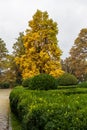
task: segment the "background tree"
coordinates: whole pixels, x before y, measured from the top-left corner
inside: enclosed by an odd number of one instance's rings
[[[0,68],[3,68],[4,66],[4,64],[3,63],[6,58],[8,51],[6,47],[6,45],[2,39],[0,37]],[[3,65],[2,66],[2,64],[3,64]]]
[[[14,80],[14,72],[10,69],[12,68],[12,64],[10,63],[12,63],[11,59],[11,55],[9,54],[7,49],[6,46],[5,42],[0,38],[0,82],[8,82],[12,83]]]
[[[71,73],[75,75],[79,80],[80,81],[86,80],[87,70],[87,29],[85,28],[81,30],[78,36],[75,41],[73,46],[72,47],[70,51],[70,57],[68,58],[69,68],[71,71]]]
[[[8,54],[6,58],[6,63],[5,61],[6,65],[5,63],[5,69],[3,73],[4,77],[4,80],[2,81],[10,83],[10,86],[14,86],[13,85],[15,81],[15,75],[13,67],[13,56],[10,54]]]
[[[6,68],[6,60],[8,52],[8,50],[7,50],[5,42],[0,38],[0,82],[4,79],[4,75],[3,77],[2,73]]]
[[[30,21],[29,22],[29,30],[28,28],[24,37],[24,41],[25,53],[20,57],[16,57],[16,62],[19,66],[20,64],[20,69],[22,72],[23,79],[24,78],[31,77],[40,73],[45,73],[50,74],[54,76],[58,76],[62,74],[64,72],[61,69],[60,61],[60,57],[62,53],[57,43],[58,43],[56,35],[58,34],[58,32],[57,23],[55,22],[51,19],[50,20],[47,12],[43,12],[39,10],[37,10],[37,11],[34,15],[32,20]]]
[[[21,57],[21,55],[23,55],[25,51],[24,45],[23,42],[24,33],[22,31],[21,33],[20,31],[19,36],[16,40],[16,43],[13,44],[13,56],[12,60],[13,58],[12,63],[12,67],[13,65],[12,69],[14,70],[16,81],[17,84],[21,84],[22,80],[21,72],[19,68],[19,65],[15,63],[14,59],[16,58],[14,57]]]
[[[21,57],[22,53],[23,55],[25,50],[23,42],[24,33],[22,31],[21,33],[20,31],[19,36],[16,40],[16,41],[13,45],[13,55],[16,56]]]
[[[67,73],[71,73],[72,74],[71,62],[71,58],[69,57],[65,58],[67,59],[61,60],[62,69]]]

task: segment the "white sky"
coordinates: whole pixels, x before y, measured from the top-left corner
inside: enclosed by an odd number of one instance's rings
[[[70,54],[68,53],[74,42],[74,41],[82,28],[87,28],[87,0],[0,0],[0,38],[2,38],[5,42],[9,51],[11,52],[12,51],[12,47],[16,40],[19,34],[19,32],[24,32],[28,27],[28,20],[29,22],[32,18],[32,17],[36,11],[38,9],[42,11],[47,11],[49,15],[50,19],[51,18],[58,23],[58,27],[59,31],[58,35],[59,45],[63,52],[62,58],[64,58],[68,56]]]

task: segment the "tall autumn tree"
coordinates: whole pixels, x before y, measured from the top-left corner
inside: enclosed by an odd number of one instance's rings
[[[78,36],[75,41],[73,46],[72,47],[70,51],[70,56],[69,60],[70,66],[71,69],[73,74],[81,81],[85,80],[87,73],[87,28],[85,28],[81,30]]]
[[[37,10],[37,11],[34,15],[32,20],[29,21],[29,27],[26,31],[26,33],[24,37],[24,40],[25,54],[20,57],[16,57],[16,63],[20,65],[20,69],[22,70],[22,74],[23,78],[26,78],[31,77],[40,73],[45,73],[50,74],[56,77],[57,77],[63,73],[63,71],[61,69],[60,61],[60,57],[62,53],[58,45],[57,36],[56,36],[58,33],[57,23],[50,19],[47,12],[43,12],[39,10]]]
[[[20,69],[18,64],[15,64],[15,59],[14,61],[15,57],[21,57],[21,55],[23,55],[25,51],[25,48],[23,42],[24,33],[22,32],[20,32],[18,38],[17,38],[15,43],[13,45],[13,56],[12,60],[13,58],[12,64],[12,68],[15,74],[16,82],[17,84],[21,84],[22,78],[21,73],[22,73]]]

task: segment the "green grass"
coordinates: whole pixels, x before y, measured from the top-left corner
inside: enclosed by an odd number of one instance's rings
[[[22,130],[21,124],[17,118],[12,112],[11,115],[11,120],[12,130]]]

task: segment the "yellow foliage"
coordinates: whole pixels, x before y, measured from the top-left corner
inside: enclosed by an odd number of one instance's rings
[[[20,65],[20,69],[22,70],[22,74],[23,78],[26,78],[31,77],[40,73],[45,73],[50,74],[56,77],[57,77],[63,74],[63,72],[61,68],[60,61],[60,57],[62,53],[62,52],[59,47],[58,47],[56,34],[58,33],[57,25],[55,21],[54,23],[52,19],[49,19],[47,12],[43,12],[39,11],[38,13],[38,10],[34,16],[33,17],[33,21],[32,19],[29,23],[29,26],[32,28],[26,31],[26,35],[24,36],[24,40],[25,54],[18,58],[17,56],[15,60],[16,62],[16,63]],[[46,18],[45,16],[46,14]]]

